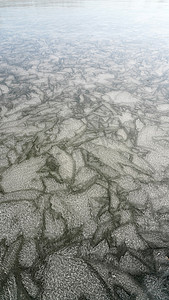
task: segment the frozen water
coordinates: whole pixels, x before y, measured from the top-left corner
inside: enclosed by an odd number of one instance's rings
[[[169,236],[168,232],[169,212],[169,42],[169,1],[90,0],[1,0],[0,5],[0,300],[60,300],[97,300],[160,300],[169,299]]]

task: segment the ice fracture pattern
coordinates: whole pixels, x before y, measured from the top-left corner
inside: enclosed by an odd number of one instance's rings
[[[40,0],[31,2],[19,2],[17,7],[11,7],[15,2],[7,1],[1,4],[0,23],[0,206],[0,300],[169,300],[169,294],[169,80],[169,44],[164,35],[152,28],[144,34],[143,22],[132,20],[131,24],[121,19],[128,27],[122,26],[119,20],[111,21],[111,12],[103,23],[106,13],[101,14],[102,6],[100,10],[101,26],[93,7],[87,10],[83,1],[67,1],[66,9],[63,1],[51,1],[50,14],[46,6],[38,7]],[[135,27],[131,28],[132,21]],[[112,31],[108,30],[112,25]]]

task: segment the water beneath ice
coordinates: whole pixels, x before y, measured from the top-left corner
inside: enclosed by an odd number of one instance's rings
[[[169,295],[169,102],[169,1],[128,0],[124,1],[112,0],[0,0],[0,6],[0,300],[135,300],[169,300]]]

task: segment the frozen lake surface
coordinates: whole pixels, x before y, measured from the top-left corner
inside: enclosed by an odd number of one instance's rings
[[[71,0],[0,0],[0,299],[7,300],[169,300],[169,17],[169,2],[165,1]]]

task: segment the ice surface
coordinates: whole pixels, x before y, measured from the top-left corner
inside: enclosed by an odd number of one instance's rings
[[[24,190],[33,189],[42,190],[43,188],[40,178],[37,172],[44,163],[45,162],[43,158],[30,158],[30,159],[26,161],[16,165],[11,166],[8,170],[3,173],[3,177],[1,183],[2,189],[3,187],[4,192],[11,192],[19,190]]]
[[[97,299],[102,300],[114,299],[109,295],[109,291],[105,283],[105,287],[99,277],[86,263],[79,259],[73,259],[65,256],[56,255],[52,255],[49,259],[44,279],[44,288],[43,286],[44,291],[42,297],[43,300],[48,299],[53,299],[53,297],[57,297],[57,299],[78,299],[79,297],[88,298],[92,300]]]
[[[0,300],[97,300],[160,300],[169,299],[169,235],[168,231],[169,203],[169,60],[168,23],[169,7],[166,1],[138,1],[96,1],[45,1],[22,1],[1,0],[0,5]]]

